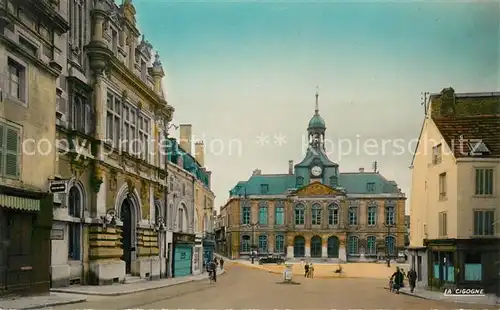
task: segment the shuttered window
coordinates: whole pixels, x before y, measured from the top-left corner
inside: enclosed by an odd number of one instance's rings
[[[19,154],[20,146],[20,130],[14,127],[8,125],[4,123],[0,123],[0,172],[1,176],[11,178],[19,178],[20,170],[20,158]]]

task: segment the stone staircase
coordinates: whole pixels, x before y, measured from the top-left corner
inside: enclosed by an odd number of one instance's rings
[[[125,277],[124,284],[128,284],[144,282],[147,280],[138,276],[126,275]]]

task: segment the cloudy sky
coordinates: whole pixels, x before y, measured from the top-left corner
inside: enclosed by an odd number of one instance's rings
[[[196,139],[204,140],[207,148],[206,165],[213,173],[213,189],[217,195],[216,202],[219,206],[225,203],[229,190],[238,181],[248,179],[254,169],[259,168],[265,173],[283,173],[287,171],[288,160],[300,161],[303,156],[307,124],[314,111],[314,94],[319,84],[320,112],[327,124],[330,158],[339,163],[341,172],[357,171],[362,166],[368,171],[376,160],[380,171],[388,179],[395,180],[407,194],[411,190],[411,174],[408,168],[424,114],[421,105],[421,91],[438,92],[444,87],[453,86],[457,92],[499,91],[500,26],[498,20],[500,13],[499,3],[485,1],[481,4],[421,1],[417,2],[381,2],[261,1],[208,1],[200,2],[153,0],[134,0],[139,27],[160,54],[167,74],[165,84],[169,103],[175,107],[174,124],[191,123]],[[364,148],[364,143],[376,143],[380,146]]]

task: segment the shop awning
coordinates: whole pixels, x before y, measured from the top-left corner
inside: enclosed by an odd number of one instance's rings
[[[0,207],[15,209],[25,211],[31,211],[33,212],[40,211],[40,200],[22,197],[4,195],[0,194]]]

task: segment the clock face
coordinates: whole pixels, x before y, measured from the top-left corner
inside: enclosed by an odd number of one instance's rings
[[[311,170],[311,174],[314,176],[320,176],[322,172],[322,168],[319,166],[313,166]]]

